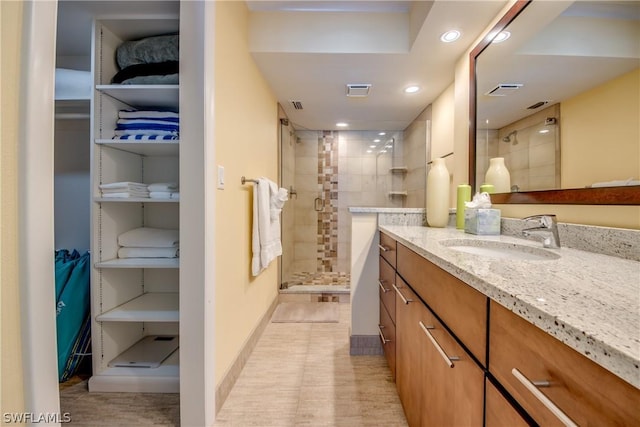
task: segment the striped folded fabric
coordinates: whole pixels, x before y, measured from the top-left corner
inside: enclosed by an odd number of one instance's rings
[[[179,115],[177,112],[169,111],[143,110],[120,110],[118,116],[122,119],[160,119],[166,121],[170,121],[177,122],[179,119]]]
[[[125,134],[123,135],[118,135],[113,137],[113,139],[122,140],[144,140],[142,141],[151,140],[178,140],[179,136],[175,134],[161,135],[137,134]]]

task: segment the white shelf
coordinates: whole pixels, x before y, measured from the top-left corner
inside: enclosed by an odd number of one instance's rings
[[[88,384],[90,392],[121,392],[125,390],[129,392],[179,393],[179,349],[173,353],[157,368],[108,367],[104,369],[98,374],[91,377]]]
[[[179,268],[179,258],[117,258],[115,259],[107,260],[95,263],[95,267],[100,268]]]
[[[150,198],[112,198],[96,197],[93,202],[102,203],[133,203],[131,202],[140,203],[178,203],[181,201],[178,199],[172,199]]]
[[[405,166],[400,166],[396,167],[392,167],[388,170],[392,173],[406,173],[408,172],[408,168]]]
[[[97,90],[114,98],[134,108],[139,108],[150,107],[157,108],[159,107],[177,109],[179,105],[179,85],[119,85],[96,85]]]
[[[96,316],[96,320],[102,322],[179,322],[179,302],[178,293],[146,293],[105,313]]]
[[[95,142],[98,145],[145,156],[177,156],[179,153],[179,140],[152,140],[146,141],[128,140],[96,139]]]

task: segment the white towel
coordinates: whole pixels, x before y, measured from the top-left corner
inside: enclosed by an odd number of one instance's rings
[[[103,199],[104,198],[148,198],[150,193],[123,192],[108,192],[102,194]]]
[[[259,178],[253,189],[253,216],[252,239],[252,273],[255,277],[263,270],[278,256],[282,254],[282,247],[280,237],[280,225],[279,214],[285,201],[288,200],[288,193],[286,189],[282,188],[278,188],[277,184],[265,178]]]
[[[118,238],[118,245],[126,247],[141,247],[170,248],[179,247],[179,230],[167,229],[160,229],[148,227],[141,227],[139,228],[133,229],[119,235]]]
[[[165,183],[153,183],[148,185],[148,190],[151,192],[170,192],[174,191],[178,189],[178,187],[177,183],[173,182],[167,182]]]
[[[154,191],[149,193],[149,197],[153,199],[171,199],[171,192],[159,191]]]
[[[147,185],[142,183],[132,182],[114,182],[112,183],[107,183],[99,185],[99,188],[104,190],[115,189],[130,189],[147,190]]]
[[[177,258],[179,255],[179,248],[151,247],[120,247],[118,251],[118,258]]]

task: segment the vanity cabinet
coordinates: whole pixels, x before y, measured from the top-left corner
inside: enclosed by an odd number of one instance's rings
[[[398,391],[408,422],[410,426],[452,426],[456,425],[482,426],[484,405],[484,369],[458,341],[439,319],[439,313],[433,309],[425,296],[431,295],[450,300],[438,301],[435,305],[443,307],[443,311],[449,317],[452,306],[469,303],[464,287],[460,296],[456,283],[442,282],[443,275],[438,274],[427,277],[432,271],[432,267],[425,267],[424,263],[430,263],[422,257],[403,259],[408,248],[386,241],[387,247],[397,247],[397,273],[394,280],[395,302],[395,378]],[[382,258],[380,262],[381,296],[381,313],[386,310],[384,300],[390,298],[381,289],[392,267]],[[479,308],[467,319],[471,322],[486,322],[486,302],[479,293]],[[473,326],[455,322],[461,331],[474,330]],[[485,341],[476,339],[479,354],[486,348]],[[455,288],[433,293],[433,289],[443,286]],[[414,286],[412,280],[418,283],[418,287]]]
[[[395,269],[380,255],[379,266],[379,282],[378,280],[380,305],[379,332],[383,350],[394,379],[396,370],[396,339],[395,328],[396,318],[395,293],[393,287],[395,283]]]
[[[640,391],[558,340],[500,305],[491,301],[490,349],[490,372],[538,424],[547,426],[576,424],[581,426],[592,425],[640,425]]]

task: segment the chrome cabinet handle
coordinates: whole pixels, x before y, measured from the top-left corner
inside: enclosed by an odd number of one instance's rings
[[[434,346],[449,367],[452,368],[454,367],[453,361],[459,360],[459,357],[453,356],[448,356],[444,350],[430,332],[429,329],[436,329],[432,326],[425,326],[422,321],[419,321],[419,325],[424,332],[431,341]]]
[[[578,427],[578,425],[574,422],[558,407],[545,395],[537,387],[549,387],[549,381],[533,382],[531,381],[516,368],[513,368],[511,372],[522,385],[526,388],[552,413],[557,417],[559,421],[563,423],[565,426]]]
[[[412,299],[408,299],[404,297],[404,296],[395,284],[392,285],[393,288],[400,297],[404,303],[404,304],[408,304],[413,301]]]
[[[385,293],[389,292],[390,291],[392,290],[390,289],[386,289],[383,284],[383,281],[381,280],[379,280],[378,283],[381,290]]]
[[[390,249],[386,247],[381,244],[378,245],[379,249],[383,252],[386,252],[390,250]]]
[[[391,342],[391,340],[385,338],[385,337],[382,330],[384,327],[383,325],[379,325],[378,330],[379,328],[379,334],[383,345],[389,342]]]

